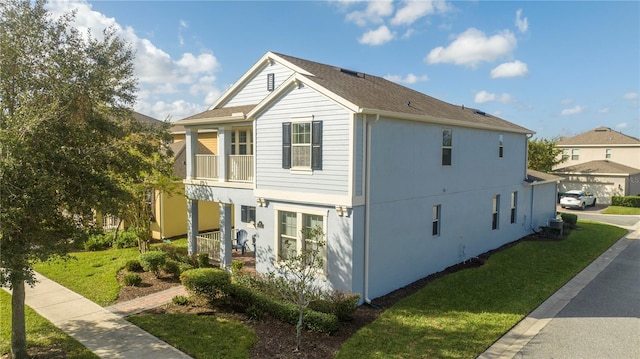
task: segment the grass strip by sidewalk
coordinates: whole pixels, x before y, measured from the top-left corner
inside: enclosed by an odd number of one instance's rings
[[[36,271],[48,278],[72,290],[102,306],[111,305],[118,297],[120,285],[117,280],[116,275],[119,270],[124,267],[128,260],[139,258],[138,247],[122,249],[110,249],[102,251],[76,252],[71,254],[72,258],[67,261],[57,261],[42,263],[37,263],[34,267]]]
[[[255,335],[254,331],[241,323],[222,319],[215,316],[199,316],[191,314],[143,314],[129,317],[129,321],[168,343],[178,349],[195,358],[220,358],[233,359],[248,358],[250,349],[255,341]]]
[[[491,256],[484,266],[454,273],[436,280],[413,295],[402,300],[387,310],[374,322],[360,330],[342,346],[336,358],[475,358],[530,312],[577,274],[626,233],[625,229],[607,225],[587,222],[578,222],[579,228],[562,241],[525,241]]]
[[[69,336],[50,322],[36,313],[34,310],[27,306],[25,309],[25,321],[27,332],[27,345],[29,354],[33,357],[38,358],[71,358],[90,359],[99,358],[76,340]],[[11,352],[11,317],[12,313],[11,306],[11,295],[4,290],[0,290],[0,357]]]
[[[601,213],[606,214],[628,215],[640,215],[640,208],[630,207],[614,206],[610,206]]]

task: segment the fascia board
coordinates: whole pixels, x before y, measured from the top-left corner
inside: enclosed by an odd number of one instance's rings
[[[178,123],[183,126],[206,125],[222,123],[233,123],[242,122],[246,121],[246,117],[243,115],[241,116],[229,116],[210,118],[202,118],[187,120],[182,120]]]
[[[475,123],[472,123],[465,121],[422,115],[415,115],[390,111],[362,108],[357,112],[365,114],[379,115],[381,117],[414,121],[453,126],[467,128],[472,128],[498,131],[522,134],[534,134],[535,132],[529,130],[523,131],[501,127]]]
[[[627,177],[632,175],[634,174],[628,173],[609,173],[587,172],[555,172],[555,171],[552,173],[561,175],[580,176],[596,176],[617,177]]]
[[[640,144],[575,144],[571,145],[569,144],[556,144],[556,147],[563,148],[631,148],[635,147],[640,149]]]

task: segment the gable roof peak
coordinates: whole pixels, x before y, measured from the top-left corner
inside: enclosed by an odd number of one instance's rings
[[[582,133],[575,136],[563,139],[558,142],[558,146],[569,146],[592,145],[634,145],[632,144],[640,145],[640,139],[622,133],[605,126],[601,126]]]

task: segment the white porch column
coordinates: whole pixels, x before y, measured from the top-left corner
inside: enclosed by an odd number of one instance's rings
[[[218,130],[218,175],[219,173],[218,181],[223,182],[227,181],[227,157],[231,152],[231,128],[227,127],[219,127]]]
[[[198,130],[188,127],[185,128],[186,152],[186,179],[192,179],[196,178],[196,155],[198,148]]]
[[[187,199],[187,221],[188,229],[187,227],[188,243],[188,254],[191,255],[197,252],[197,241],[196,237],[199,233],[198,214],[198,200]]]
[[[220,209],[220,268],[228,270],[231,268],[232,256],[232,231],[231,226],[232,216],[231,205],[224,203],[219,203]]]

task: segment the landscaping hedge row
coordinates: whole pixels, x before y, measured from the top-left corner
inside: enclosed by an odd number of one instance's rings
[[[612,206],[631,207],[640,208],[640,196],[613,196],[612,199]]]
[[[230,287],[230,295],[239,303],[247,308],[251,308],[252,312],[259,311],[263,311],[270,314],[281,321],[294,325],[298,323],[299,311],[297,305],[272,296],[257,292],[236,283],[232,283]],[[305,307],[303,317],[303,321],[305,329],[318,332],[327,333],[335,333],[339,328],[339,321],[336,315],[319,312]]]

